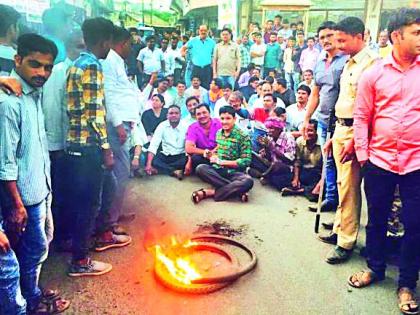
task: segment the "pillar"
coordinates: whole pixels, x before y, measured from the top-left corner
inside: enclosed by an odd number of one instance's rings
[[[371,36],[372,40],[376,42],[378,37],[379,30],[380,24],[380,15],[383,3],[383,0],[366,0],[365,5],[365,27],[369,29],[371,33]]]

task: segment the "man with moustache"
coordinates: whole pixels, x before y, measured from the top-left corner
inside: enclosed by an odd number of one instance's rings
[[[315,86],[312,88],[311,95],[308,102],[305,118],[302,126],[304,138],[308,137],[306,131],[313,114],[318,121],[317,131],[322,148],[326,142],[328,128],[334,107],[337,100],[340,88],[340,77],[347,60],[348,56],[339,51],[335,38],[335,22],[326,21],[318,29],[319,40],[323,50],[321,57],[314,69]],[[321,206],[321,211],[335,211],[338,204],[337,179],[335,163],[333,157],[324,155],[323,158],[326,158],[325,198]],[[326,235],[331,237],[325,241],[335,243],[336,236]],[[326,226],[332,228],[332,224]]]
[[[58,53],[57,48],[53,42],[35,34],[25,34],[18,38],[18,46],[15,61],[16,68],[10,74],[22,85],[22,97],[0,93],[0,188],[2,192],[2,215],[0,221],[0,314],[23,314],[40,312],[50,307],[58,314],[69,307],[69,302],[58,297],[53,301],[43,299],[43,294],[38,283],[42,265],[48,256],[48,242],[46,232],[46,219],[51,191],[50,164],[42,107],[42,88],[52,72],[54,61]]]
[[[216,118],[211,118],[209,105],[201,103],[195,107],[195,116],[197,120],[196,122],[189,126],[186,138],[185,150],[189,157],[189,161],[188,166],[191,170],[195,170],[198,165],[203,164],[210,164],[210,158],[216,146],[216,135],[221,126],[220,120]]]

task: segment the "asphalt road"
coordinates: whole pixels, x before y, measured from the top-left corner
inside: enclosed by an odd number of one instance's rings
[[[396,301],[396,267],[390,266],[386,280],[374,286],[360,290],[350,288],[345,281],[351,273],[365,268],[364,259],[355,252],[351,261],[339,266],[332,266],[324,262],[324,258],[331,247],[316,240],[313,228],[315,215],[307,210],[309,202],[301,197],[281,197],[279,193],[256,182],[247,205],[237,201],[217,203],[208,199],[197,205],[192,204],[190,197],[192,190],[207,186],[195,178],[188,178],[181,182],[169,177],[157,176],[152,178],[136,179],[131,182],[126,206],[137,213],[136,219],[126,226],[134,240],[130,246],[101,253],[92,253],[93,257],[113,264],[112,272],[101,277],[74,279],[65,276],[69,255],[52,253],[43,270],[41,282],[48,286],[59,288],[65,297],[72,300],[71,309],[65,314],[150,314],[154,315],[207,314],[234,315],[281,314],[321,314],[325,315],[354,314],[381,314],[388,315],[399,314]],[[258,266],[254,271],[221,291],[206,295],[188,295],[172,292],[158,283],[153,274],[153,258],[146,248],[167,235],[188,235],[197,230],[198,225],[222,220],[242,234],[235,237],[256,251],[258,258]],[[359,246],[364,244],[364,232],[362,227]],[[322,219],[331,218],[331,214],[324,214]],[[366,220],[364,215],[363,226]]]

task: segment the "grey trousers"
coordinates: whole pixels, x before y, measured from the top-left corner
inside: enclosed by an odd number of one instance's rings
[[[214,199],[216,201],[224,201],[230,198],[230,197],[239,196],[251,190],[253,186],[253,179],[249,176],[241,172],[228,173],[226,169],[216,169],[210,165],[202,164],[196,168],[196,173],[199,178],[208,183],[214,186],[216,190],[215,192]]]

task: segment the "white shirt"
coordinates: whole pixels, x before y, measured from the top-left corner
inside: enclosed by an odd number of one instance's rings
[[[186,60],[181,56],[180,48],[175,49],[175,50],[170,47],[168,47],[168,51],[172,52],[173,55],[175,59],[175,65],[175,69],[182,69],[183,67],[182,63],[176,60],[177,59],[184,61]]]
[[[144,98],[135,83],[129,80],[126,72],[124,60],[113,50],[111,48],[106,59],[102,61],[104,80],[106,116],[107,122],[112,124],[115,128],[125,122],[138,122],[141,109],[141,103],[144,102]]]
[[[254,53],[262,54],[262,57],[251,57],[251,62],[255,64],[255,65],[262,66],[264,63],[264,57],[266,50],[266,45],[262,43],[258,45],[259,44],[254,43],[251,47],[250,50],[251,55],[254,51]]]
[[[137,58],[137,60],[141,61],[143,64],[143,72],[149,75],[153,73],[153,72],[157,72],[161,71],[161,62],[164,61],[164,57],[163,53],[161,49],[156,48],[155,47],[153,51],[146,47],[142,49],[141,49]]]
[[[208,90],[200,86],[198,89],[196,89],[192,86],[185,90],[186,99],[187,98],[193,96],[195,96],[199,97],[200,103],[204,102],[208,93]]]
[[[184,123],[180,122],[177,127],[173,128],[170,124],[168,120],[166,120],[159,124],[154,133],[148,151],[156,155],[158,149],[161,143],[162,145],[162,153],[167,156],[170,155],[176,155],[180,154],[185,153],[185,144],[186,134],[188,127]]]
[[[165,63],[165,69],[164,76],[172,75],[174,74],[175,66],[175,52],[171,50],[170,51],[168,47],[165,52],[163,52],[164,59]]]
[[[306,106],[303,110],[299,110],[297,106],[297,103],[291,105],[286,108],[286,120],[288,128],[286,128],[290,131],[297,130],[299,130],[304,120],[306,113]]]
[[[219,118],[219,114],[220,108],[224,106],[228,106],[230,105],[227,100],[223,97],[216,101],[213,112],[213,116],[211,117],[218,118]]]
[[[165,102],[164,108],[167,108],[172,105],[175,104],[175,99],[169,91],[170,90],[166,90],[164,93],[160,93],[164,98]],[[159,93],[157,89],[156,87],[153,91],[152,96]]]
[[[135,123],[131,131],[130,140],[129,138],[130,144],[130,148],[140,145],[141,146],[149,142],[148,138],[143,125],[141,122]]]
[[[189,126],[197,121],[196,119],[191,116],[191,114],[188,114],[188,116],[182,119],[181,122],[183,124],[187,126],[187,130]]]
[[[65,150],[65,146],[68,126],[67,105],[66,96],[66,87],[67,71],[73,62],[68,57],[65,60],[55,65],[49,78],[43,87],[43,94],[42,105],[45,121],[45,126],[48,143],[48,150],[51,151]]]

